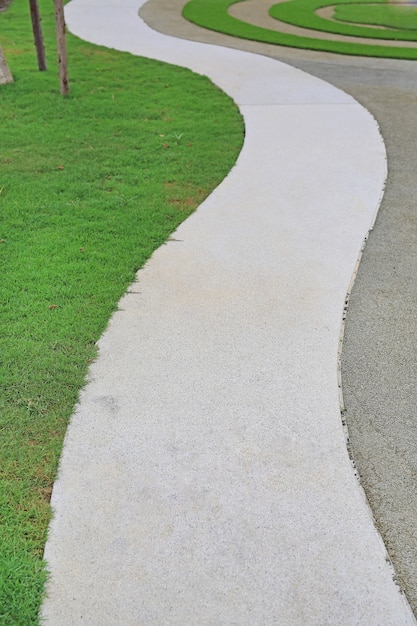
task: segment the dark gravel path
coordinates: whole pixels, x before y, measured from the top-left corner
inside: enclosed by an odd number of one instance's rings
[[[374,228],[368,239],[350,299],[342,357],[343,392],[351,444],[350,448],[377,523],[395,567],[399,583],[405,591],[413,610],[417,614],[417,363],[416,355],[417,259],[417,62],[352,57],[292,49],[241,40],[202,29],[185,21],[180,15],[184,0],[151,0],[140,13],[150,26],[167,34],[257,52],[286,62],[323,79],[351,94],[373,114],[379,123],[387,147],[389,172],[386,190]]]

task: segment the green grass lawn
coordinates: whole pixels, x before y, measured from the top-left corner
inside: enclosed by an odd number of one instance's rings
[[[329,4],[335,7],[335,19],[354,23],[341,23],[329,20],[318,15],[314,12],[323,6],[323,0],[291,0],[286,2],[273,5],[270,10],[270,15],[279,20],[301,27],[355,37],[360,37],[409,41],[417,41],[417,33],[415,29],[417,15],[414,11],[410,12],[410,8],[396,6],[389,4],[384,0],[372,0],[372,4],[365,0],[353,3],[346,3],[346,0],[330,0]],[[382,28],[372,28],[366,25],[379,25]],[[394,24],[398,25],[392,29]]]
[[[413,5],[409,6],[394,2],[388,3],[386,1],[375,4],[373,0],[372,3],[367,4],[349,3],[343,3],[335,6],[335,19],[348,22],[362,24],[368,24],[377,26],[381,26],[392,29],[409,30],[417,30],[417,6]],[[417,40],[417,34],[415,33],[415,37]]]
[[[0,87],[1,117],[0,160],[0,262],[1,266],[0,351],[0,625],[36,625],[45,577],[42,557],[50,511],[49,499],[67,424],[95,351],[95,345],[123,293],[134,277],[134,273],[225,176],[235,162],[243,140],[243,122],[233,102],[206,79],[184,69],[96,47],[68,35],[71,96],[60,97],[55,57],[53,7],[52,1],[40,0],[49,72],[38,73],[26,0],[15,0],[7,12],[0,14],[0,41],[16,82]]]
[[[264,28],[244,22],[228,14],[228,7],[242,0],[191,0],[184,6],[183,13],[184,17],[192,22],[209,29],[242,38],[270,44],[352,55],[369,56],[405,59],[417,59],[417,48],[409,48],[376,44],[370,39],[370,43],[356,43],[337,41],[328,41],[317,38],[278,32],[277,30]],[[317,16],[313,13],[319,5],[336,4],[337,0],[331,0],[327,3],[315,0],[290,0],[271,9],[271,15],[278,18],[278,11],[281,19],[284,11],[288,22],[298,24],[301,20],[307,26],[317,30],[316,24],[325,22],[334,33],[341,28],[354,28],[349,24],[334,23]],[[358,27],[363,35],[365,30],[372,31],[375,38],[375,28]],[[409,33],[405,36],[415,40],[415,32],[403,31]],[[378,30],[379,38],[382,32]]]

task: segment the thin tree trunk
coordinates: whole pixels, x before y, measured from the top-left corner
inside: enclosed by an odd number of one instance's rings
[[[8,66],[1,47],[0,48],[0,84],[4,84],[8,83],[13,82],[13,78]],[[4,11],[8,8],[9,0],[0,0],[0,12]]]
[[[11,82],[13,82],[13,78],[9,69],[5,58],[1,48],[0,49],[0,84],[5,84]]]
[[[46,64],[45,50],[41,25],[41,20],[39,11],[38,0],[29,0],[30,10],[31,14],[32,26],[34,37],[36,51],[37,53],[38,67],[40,71],[44,71],[47,69]]]
[[[66,48],[65,25],[63,0],[54,0],[55,9],[56,29],[57,38],[58,58],[59,71],[60,89],[62,95],[69,95],[69,83],[68,74],[67,53]]]

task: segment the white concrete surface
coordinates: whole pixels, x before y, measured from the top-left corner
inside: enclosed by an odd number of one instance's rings
[[[176,63],[208,75],[238,102],[246,122],[246,141],[238,162],[224,182],[153,256],[122,301],[99,345],[100,352],[69,428],[52,501],[55,513],[45,554],[52,575],[42,613],[47,626],[94,625],[331,625],[402,626],[416,622],[392,578],[392,571],[348,459],[338,404],[337,351],[344,299],[361,245],[379,206],[386,172],[384,146],[373,118],[350,97],[322,81],[270,59],[233,50],[177,40],[151,31],[137,16],[139,4],[132,0],[75,0],[65,8],[70,30],[89,41]]]

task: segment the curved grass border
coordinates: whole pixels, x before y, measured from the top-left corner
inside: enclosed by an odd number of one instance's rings
[[[334,17],[337,21],[364,26],[370,25],[390,29],[395,29],[400,31],[411,30],[415,33],[417,39],[417,13],[415,7],[411,8],[411,12],[406,7],[402,7],[401,2],[397,5],[392,1],[388,3],[385,2],[380,4],[377,12],[373,11],[374,2],[366,2],[361,3],[351,3],[336,5],[335,10]],[[410,18],[412,18],[412,25],[410,25]]]
[[[373,57],[403,59],[413,60],[417,58],[417,48],[386,47],[382,45],[343,42],[339,41],[328,41],[284,33],[246,23],[228,14],[228,8],[240,0],[192,0],[183,7],[183,16],[190,21],[202,27],[222,33],[245,39],[282,46],[328,52],[347,55]]]
[[[417,34],[416,30],[412,30],[396,29],[395,31],[384,29],[377,29],[365,26],[334,21],[321,17],[315,13],[318,9],[323,8],[323,0],[291,0],[286,2],[273,5],[269,11],[271,17],[286,23],[303,28],[307,28],[324,32],[349,36],[402,41],[417,41]],[[349,6],[366,5],[370,3],[366,0],[353,3],[347,3],[346,0],[329,0],[329,4]],[[373,5],[379,4],[385,8],[387,7],[386,0],[372,0]]]

